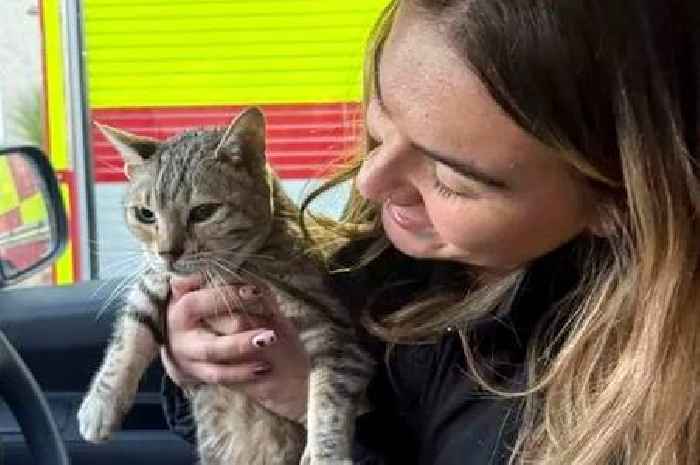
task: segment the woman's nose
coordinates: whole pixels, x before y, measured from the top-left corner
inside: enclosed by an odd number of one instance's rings
[[[375,149],[364,162],[358,174],[356,186],[362,196],[372,201],[382,201],[395,191],[406,187],[410,180],[411,161],[409,156],[399,142],[392,141],[391,143],[385,143]]]

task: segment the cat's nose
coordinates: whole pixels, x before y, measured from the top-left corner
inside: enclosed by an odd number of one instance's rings
[[[183,251],[179,249],[173,249],[169,250],[163,251],[158,251],[158,256],[170,267],[183,255]]]

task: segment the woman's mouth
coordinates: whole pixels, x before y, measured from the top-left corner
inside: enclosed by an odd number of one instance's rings
[[[389,216],[392,221],[404,229],[413,232],[420,232],[433,227],[430,219],[426,213],[425,208],[422,204],[415,205],[398,205],[389,199],[384,202],[384,214]]]

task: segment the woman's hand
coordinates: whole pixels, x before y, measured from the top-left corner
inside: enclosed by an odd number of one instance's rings
[[[295,421],[301,421],[305,417],[310,364],[294,326],[279,313],[275,298],[266,287],[243,284],[231,285],[226,287],[202,289],[200,277],[173,278],[171,299],[167,312],[168,348],[161,349],[161,358],[167,374],[175,383],[184,388],[203,383],[235,385],[252,398],[274,412]],[[238,300],[246,309],[245,313],[238,308],[231,309],[221,296],[232,294],[239,297],[225,299],[230,302]]]

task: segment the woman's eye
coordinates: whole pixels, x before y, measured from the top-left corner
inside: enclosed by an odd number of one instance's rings
[[[440,195],[449,198],[455,196],[465,198],[474,198],[478,196],[474,186],[474,182],[453,171],[452,168],[438,165],[435,172],[434,187]]]
[[[447,186],[443,184],[440,180],[436,178],[434,182],[434,187],[438,193],[442,196],[446,198],[450,198],[458,193],[456,193],[456,192]]]
[[[209,204],[203,204],[195,207],[190,211],[189,220],[190,223],[199,223],[207,220],[211,218],[221,205],[219,204],[211,203]]]
[[[156,219],[155,213],[151,210],[147,208],[143,207],[134,207],[134,211],[136,219],[140,222],[144,224],[151,224],[155,223]]]

